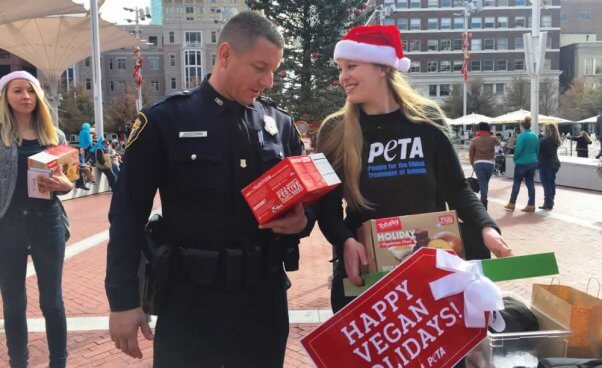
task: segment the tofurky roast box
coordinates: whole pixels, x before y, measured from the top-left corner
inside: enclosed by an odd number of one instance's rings
[[[455,211],[437,212],[376,219],[364,222],[358,230],[358,239],[366,246],[369,262],[369,273],[383,272],[391,270],[402,261],[418,249],[424,247],[454,250],[460,257],[464,255],[457,215]]]
[[[275,218],[299,202],[306,204],[312,203],[333,189],[341,183],[337,175],[324,155],[320,153],[307,155],[287,157],[250,184],[241,191],[246,201],[250,207],[259,224],[264,224]]]
[[[62,166],[63,173],[66,175],[69,180],[74,181],[79,178],[79,161],[78,157],[79,153],[77,149],[66,145],[58,145],[49,148],[28,158],[28,167],[37,169],[50,170],[54,173],[58,172],[59,166]]]

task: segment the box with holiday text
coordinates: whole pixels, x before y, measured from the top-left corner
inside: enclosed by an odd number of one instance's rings
[[[58,145],[49,148],[44,151],[28,157],[28,167],[37,169],[50,170],[54,173],[58,172],[59,166],[62,167],[63,172],[69,180],[74,181],[79,178],[79,153],[77,149],[66,145]]]
[[[358,230],[358,238],[366,247],[369,260],[368,272],[372,273],[390,271],[406,258],[420,248],[425,247],[454,250],[459,256],[463,257],[464,253],[457,215],[455,211],[436,212],[376,219],[364,222]]]
[[[297,203],[309,204],[317,200],[340,184],[340,180],[328,161],[323,154],[306,155],[287,157],[242,190],[242,194],[250,207],[259,224],[264,224],[280,215]]]

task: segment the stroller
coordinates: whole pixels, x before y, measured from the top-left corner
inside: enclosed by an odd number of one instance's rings
[[[495,154],[494,158],[495,164],[494,174],[497,176],[500,176],[505,173],[506,167],[506,157],[504,152],[504,148],[501,146],[496,146],[495,149]]]

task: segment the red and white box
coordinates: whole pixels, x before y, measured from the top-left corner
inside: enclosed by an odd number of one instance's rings
[[[287,157],[250,184],[241,191],[246,201],[250,207],[259,224],[264,224],[279,216],[297,203],[311,204],[342,183],[323,153],[306,155]]]
[[[44,151],[28,157],[28,167],[37,169],[50,170],[54,173],[58,172],[59,166],[62,166],[63,172],[72,182],[79,178],[79,154],[78,149],[65,145],[58,145],[49,148]]]

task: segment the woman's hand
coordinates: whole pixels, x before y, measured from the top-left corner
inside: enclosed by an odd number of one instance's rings
[[[64,174],[60,165],[58,172],[54,173],[49,177],[40,176],[38,179],[38,186],[40,191],[45,192],[68,192],[73,189],[73,185],[71,182]]]
[[[360,275],[361,271],[361,267],[365,267],[368,266],[366,251],[364,245],[353,238],[348,238],[344,243],[343,257],[344,261],[345,270],[351,283],[357,286],[363,286],[363,281]]]
[[[491,227],[485,227],[482,231],[483,240],[488,249],[498,258],[513,256],[511,247],[507,244],[503,238],[497,231],[497,230]]]

